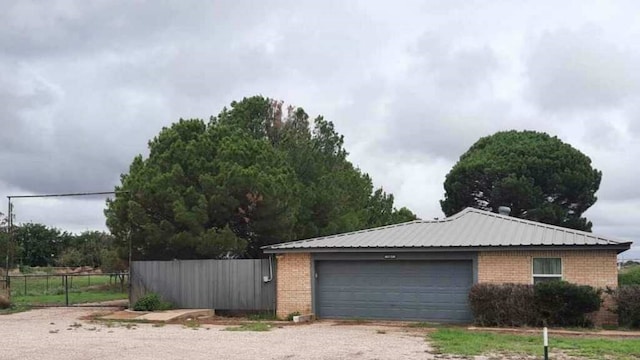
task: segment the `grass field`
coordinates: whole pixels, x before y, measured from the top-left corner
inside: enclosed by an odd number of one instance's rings
[[[517,354],[539,356],[543,355],[542,336],[502,334],[487,332],[475,332],[463,329],[441,328],[430,334],[429,338],[436,349],[442,353],[469,356],[487,354]],[[550,336],[549,343],[550,353],[556,352],[559,350],[567,354],[587,359],[634,360],[640,359],[640,339],[592,338]]]
[[[63,276],[57,275],[43,276],[11,277],[11,301],[16,305],[64,305],[66,302],[64,280]],[[127,284],[121,285],[119,279],[112,278],[108,275],[92,275],[68,276],[68,292],[69,304],[76,304],[114,300],[127,298]]]

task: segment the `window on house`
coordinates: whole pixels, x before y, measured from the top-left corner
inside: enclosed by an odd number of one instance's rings
[[[533,280],[534,284],[545,281],[562,280],[562,263],[561,258],[533,258]]]

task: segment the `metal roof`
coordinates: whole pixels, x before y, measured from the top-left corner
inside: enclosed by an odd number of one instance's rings
[[[278,244],[263,247],[265,252],[270,253],[297,251],[337,251],[353,249],[361,250],[370,249],[427,249],[467,250],[471,248],[512,247],[523,247],[602,246],[623,251],[630,247],[631,242],[624,242],[582,231],[574,230],[494,213],[473,208],[466,209],[450,217],[440,220],[429,221],[419,220],[393,225],[346,233]]]

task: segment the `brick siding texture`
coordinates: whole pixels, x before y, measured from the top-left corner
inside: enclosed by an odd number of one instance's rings
[[[573,283],[592,286],[603,289],[607,287],[617,288],[617,251],[601,251],[497,251],[479,252],[478,257],[478,283],[510,283],[533,284],[532,259],[537,257],[546,258],[562,258],[563,280]],[[593,321],[598,325],[617,324],[617,316],[608,310],[612,305],[612,300],[605,296],[601,310],[593,316]]]
[[[311,273],[311,257],[309,253],[291,253],[277,255],[277,279],[276,283],[277,293],[277,316],[283,318],[292,313],[297,312],[301,314],[308,314],[312,312]]]

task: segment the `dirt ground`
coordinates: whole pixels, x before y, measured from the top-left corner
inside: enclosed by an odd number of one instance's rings
[[[328,359],[459,359],[459,357],[436,354],[425,339],[425,330],[378,324],[349,324],[328,322],[276,327],[267,332],[251,332],[225,331],[228,325],[214,325],[208,324],[191,327],[178,324],[157,325],[120,322],[93,322],[86,319],[97,312],[105,312],[105,308],[47,308],[0,316],[0,360],[43,359],[58,360],[121,359],[151,360],[162,359]],[[479,356],[472,358],[478,360],[500,358]],[[527,357],[512,357],[509,359],[518,359]]]

